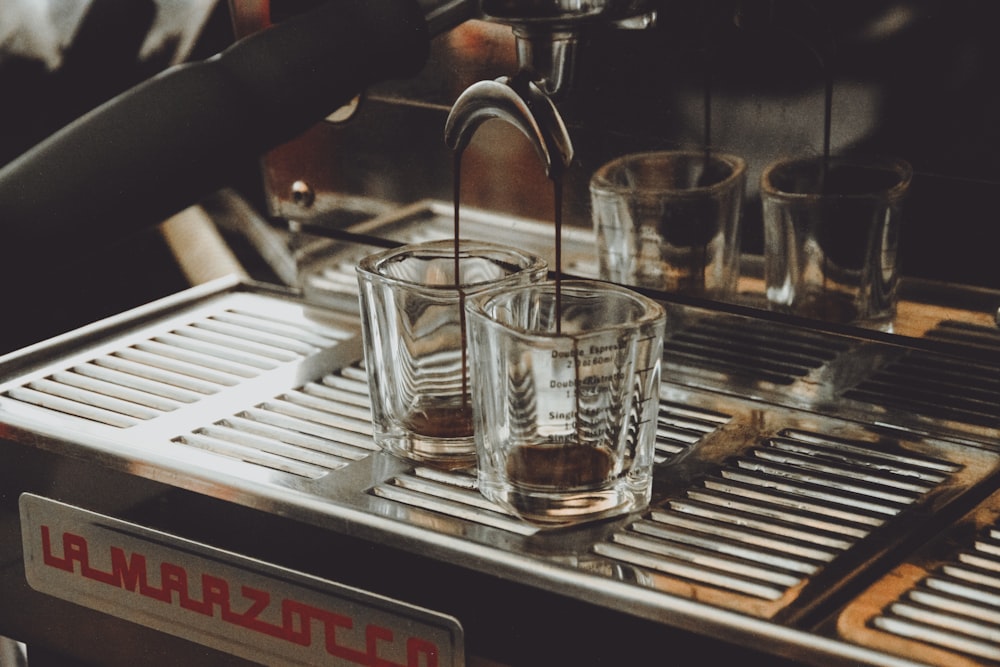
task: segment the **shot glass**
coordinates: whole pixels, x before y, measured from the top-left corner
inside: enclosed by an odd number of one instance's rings
[[[899,274],[899,245],[903,204],[912,176],[912,168],[905,160],[807,157],[783,159],[770,163],[762,173],[761,186],[765,248],[764,258],[766,295],[770,309],[822,320],[889,330],[896,311]]]
[[[484,293],[467,301],[479,487],[483,496],[530,522],[544,526],[555,526],[640,510],[648,504],[651,495],[665,312],[658,303],[621,286],[595,281],[565,281],[560,284],[546,282]]]
[[[546,279],[547,267],[545,260],[523,251],[483,242],[462,241],[456,254],[454,240],[412,244],[363,257],[357,268],[362,330],[366,370],[369,381],[374,440],[380,447],[405,459],[450,468],[472,467],[476,459],[465,337],[465,300],[490,287],[514,287]]]
[[[717,152],[676,150],[629,154],[606,163],[593,174],[590,183],[592,218],[596,236],[600,277],[617,283],[724,300],[734,295],[739,278],[740,246],[740,225],[746,178],[746,163],[741,157]]]

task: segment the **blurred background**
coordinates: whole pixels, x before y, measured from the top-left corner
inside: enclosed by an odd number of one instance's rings
[[[705,144],[744,156],[750,168],[744,218],[744,251],[760,254],[762,246],[757,180],[765,162],[784,154],[818,153],[823,150],[826,84],[832,81],[831,151],[893,155],[909,160],[916,171],[906,209],[902,246],[903,274],[924,279],[1000,289],[994,210],[1000,186],[1000,87],[997,76],[1000,54],[994,34],[1000,5],[990,0],[660,0],[657,26],[646,30],[599,30],[589,35],[577,65],[576,87],[559,104],[576,146],[576,159],[566,176],[566,215],[569,225],[590,226],[588,178],[605,161],[630,151]],[[302,137],[222,176],[255,217],[280,230],[299,220],[339,227],[385,209],[427,199],[452,202],[452,155],[443,142],[443,124],[453,100],[472,81],[515,73],[513,42],[509,27],[473,20],[434,40],[430,60],[417,77],[371,86],[347,122],[321,122]],[[0,8],[0,163],[8,162],[81,114],[165,69],[217,53],[234,41],[233,21],[226,0],[2,0]],[[238,222],[216,223],[210,203],[194,216],[139,230],[66,266],[46,263],[46,248],[4,249],[28,258],[23,283],[3,285],[4,330],[0,335],[0,351],[8,351],[221,274],[236,272],[279,283],[293,281]],[[527,141],[506,125],[485,124],[464,158],[462,204],[540,220],[552,219],[552,189]],[[318,0],[273,0],[268,4],[272,21],[303,10]],[[305,204],[293,185],[304,180],[318,197]],[[30,220],[0,220],[0,245],[4,226],[30,224]],[[178,98],[178,110],[197,102]],[[101,225],[100,220],[80,220],[80,225]]]

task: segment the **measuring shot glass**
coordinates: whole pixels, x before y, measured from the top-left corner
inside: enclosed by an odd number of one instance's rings
[[[596,237],[601,279],[618,283],[725,300],[736,292],[740,271],[740,225],[746,178],[746,163],[741,157],[717,152],[675,150],[629,154],[606,163],[593,174],[590,183],[592,218]]]
[[[546,279],[547,267],[545,260],[523,251],[483,242],[461,241],[457,257],[453,239],[408,245],[363,257],[356,270],[360,288],[360,308],[366,370],[369,382],[374,439],[383,449],[410,460],[451,468],[473,467],[476,457],[468,374],[468,357],[465,345],[465,300],[488,288],[516,286]]]
[[[546,282],[487,292],[467,301],[479,488],[487,498],[532,523],[554,526],[630,512],[648,505],[651,493],[665,314],[660,304],[621,286],[595,281],[565,281],[560,284]]]
[[[912,167],[904,160],[806,157],[775,160],[762,173],[760,192],[763,210],[766,296],[771,309],[820,320],[890,330],[897,304],[899,238],[902,221],[902,206],[912,178]]]

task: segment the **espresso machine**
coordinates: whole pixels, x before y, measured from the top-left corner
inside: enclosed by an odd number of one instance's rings
[[[991,3],[624,0],[232,0],[233,45],[215,57],[171,68],[108,101],[0,169],[4,283],[15,288],[40,267],[54,281],[85,281],[85,266],[129,251],[118,242],[139,228],[188,224],[202,231],[193,243],[164,233],[182,266],[212,248],[225,267],[185,273],[185,286],[162,295],[154,285],[129,285],[141,303],[79,323],[57,320],[50,335],[0,356],[0,646],[22,647],[28,665],[603,665],[751,661],[780,665],[984,665],[1000,663],[1000,285],[982,220],[997,191],[994,72],[1000,60],[988,33],[998,12]],[[727,301],[646,289],[667,310],[652,503],[640,513],[554,530],[525,523],[482,498],[472,474],[403,462],[374,446],[358,311],[357,263],[376,249],[451,237],[457,200],[463,235],[532,249],[570,277],[598,277],[587,182],[600,164],[629,152],[706,144],[744,156],[749,166],[739,296]],[[761,303],[760,169],[774,155],[823,150],[825,86],[834,90],[829,136],[834,151],[864,150],[905,156],[916,171],[906,217],[898,313],[887,330],[773,312]],[[561,180],[564,223],[556,259],[553,222],[553,178]],[[13,294],[18,320],[46,304]],[[113,300],[112,287],[82,303]],[[453,158],[462,151],[459,189]]]

